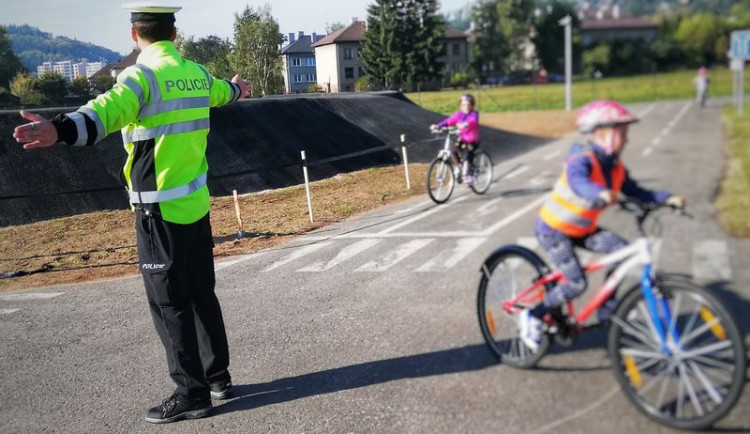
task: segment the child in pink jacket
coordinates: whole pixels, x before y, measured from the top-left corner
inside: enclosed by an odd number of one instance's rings
[[[463,149],[467,151],[467,160],[471,166],[473,163],[474,154],[479,146],[480,142],[479,117],[479,113],[474,110],[475,98],[470,94],[466,94],[461,97],[459,110],[451,116],[436,125],[432,125],[431,129],[442,128],[450,126],[458,126],[459,130],[459,137],[455,145],[453,152],[453,156],[456,162],[460,161],[458,153],[459,149]]]

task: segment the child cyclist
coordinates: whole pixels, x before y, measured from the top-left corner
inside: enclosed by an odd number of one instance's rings
[[[431,125],[429,129],[433,130],[450,126],[458,126],[459,130],[459,136],[458,141],[454,144],[453,157],[456,162],[460,162],[458,153],[459,149],[467,151],[467,159],[469,166],[473,165],[474,154],[480,144],[479,113],[474,110],[475,100],[472,94],[465,94],[460,99],[460,106],[458,111],[438,124]],[[458,174],[460,169],[457,167]]]
[[[583,293],[587,285],[586,278],[574,249],[575,245],[599,253],[611,253],[626,246],[627,242],[613,232],[597,227],[598,217],[606,207],[617,201],[620,194],[647,203],[672,206],[678,208],[684,207],[685,200],[664,190],[652,192],[642,188],[630,178],[628,172],[619,158],[627,142],[628,126],[639,120],[620,104],[613,101],[594,101],[582,108],[577,119],[577,126],[582,133],[591,133],[590,137],[582,143],[574,144],[569,153],[561,176],[541,209],[535,228],[536,236],[555,267],[561,270],[565,279],[548,292],[543,302],[535,308],[523,310],[519,316],[520,338],[532,351],[537,349],[543,334],[543,316]],[[615,299],[610,299],[598,312],[599,321],[606,321],[615,307]]]

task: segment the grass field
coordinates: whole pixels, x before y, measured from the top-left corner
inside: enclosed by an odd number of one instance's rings
[[[652,75],[645,75],[630,77],[582,81],[573,83],[573,104],[577,107],[595,99],[614,99],[624,102],[641,102],[668,99],[694,98],[694,89],[692,81],[696,71],[681,71]],[[496,112],[541,109],[557,109],[564,108],[564,84],[544,84],[474,89],[470,91],[477,97],[477,110],[484,112]],[[410,99],[426,109],[445,114],[451,113],[457,109],[459,97],[468,90],[446,90],[437,92],[407,93]],[[731,72],[725,68],[715,68],[708,73],[710,78],[709,97],[732,95],[732,81]],[[750,74],[745,75],[745,88],[750,90]]]
[[[723,116],[728,138],[727,161],[726,177],[722,183],[721,190],[717,203],[722,224],[732,234],[743,237],[750,237],[750,177],[750,115],[738,116],[734,107],[725,107]]]

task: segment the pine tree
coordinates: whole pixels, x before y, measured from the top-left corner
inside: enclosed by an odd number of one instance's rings
[[[9,40],[6,36],[6,30],[2,27],[0,27],[0,88],[8,88],[12,79],[20,72],[25,70],[21,63],[14,53]]]

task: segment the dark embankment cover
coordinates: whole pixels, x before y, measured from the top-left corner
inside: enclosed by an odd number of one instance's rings
[[[302,183],[300,151],[306,149],[312,179],[317,180],[358,169],[401,162],[400,152],[389,150],[323,164],[313,164],[317,160],[397,143],[401,134],[406,134],[407,143],[421,142],[409,148],[410,162],[426,162],[433,158],[442,143],[430,140],[429,125],[440,120],[440,115],[421,109],[399,93],[372,93],[273,97],[243,101],[233,105],[212,110],[208,151],[210,192],[215,196],[229,195],[234,188],[243,194]],[[25,151],[12,138],[13,128],[22,121],[16,111],[0,112],[0,227],[21,224],[101,210],[127,208],[127,197],[119,176],[125,157],[120,134],[113,134],[92,148],[74,148],[63,145],[41,150]],[[540,139],[484,128],[482,129],[482,147],[490,152],[495,163],[541,143]],[[49,118],[72,109],[46,109],[37,111]]]

